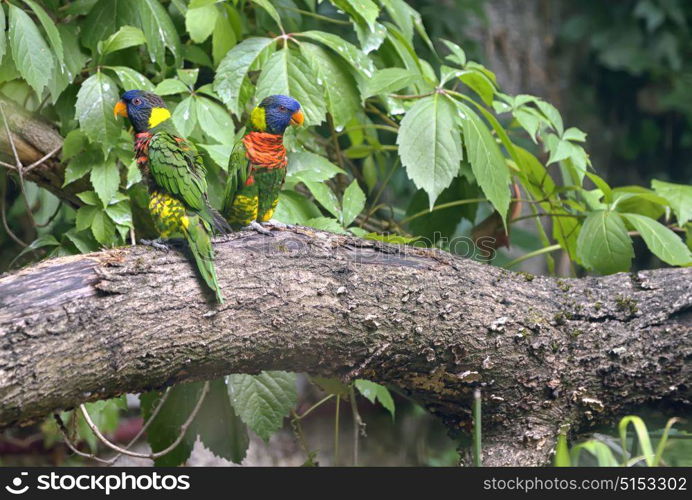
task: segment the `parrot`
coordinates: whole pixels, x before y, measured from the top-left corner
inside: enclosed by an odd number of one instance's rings
[[[183,236],[188,244],[200,274],[209,288],[213,290],[219,303],[223,303],[223,296],[218,282],[214,260],[214,252],[211,240],[214,230],[223,233],[230,232],[231,228],[219,212],[210,205],[207,194],[206,170],[201,157],[194,146],[177,133],[171,119],[171,114],[162,98],[153,93],[136,89],[124,92],[114,107],[114,115],[127,118],[134,129],[134,139],[135,159],[148,187],[150,198],[148,207],[160,237],[166,239]],[[165,246],[158,243],[156,247]]]
[[[249,122],[250,131],[236,143],[229,158],[228,171],[222,214],[233,229],[237,230],[248,226],[258,232],[265,234],[270,234],[260,223],[270,221],[278,203],[279,195],[285,180],[287,163],[286,150],[283,144],[283,134],[289,125],[302,125],[304,121],[300,103],[293,98],[283,95],[272,95],[263,99],[251,112]]]

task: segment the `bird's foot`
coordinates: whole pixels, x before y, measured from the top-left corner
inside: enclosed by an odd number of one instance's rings
[[[245,228],[248,230],[252,230],[258,233],[263,235],[272,237],[274,236],[270,230],[265,228],[263,225],[255,221],[253,221]]]
[[[139,243],[146,246],[150,246],[158,250],[168,252],[170,249],[169,245],[161,238],[158,238],[153,240],[141,239]]]
[[[279,221],[275,219],[270,219],[270,220],[262,223],[263,226],[268,227],[272,227],[280,230],[293,229],[295,226],[291,224],[287,224]]]

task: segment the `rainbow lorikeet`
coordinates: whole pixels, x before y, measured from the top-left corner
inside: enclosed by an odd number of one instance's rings
[[[250,131],[235,145],[229,160],[228,175],[222,213],[233,229],[249,226],[260,232],[267,232],[259,223],[269,221],[273,216],[286,175],[287,158],[282,136],[289,125],[301,125],[304,119],[300,104],[293,98],[282,95],[274,95],[264,98],[250,114]]]
[[[214,262],[214,252],[211,241],[213,229],[226,233],[231,229],[221,215],[210,206],[207,195],[206,171],[201,157],[194,147],[177,133],[170,119],[171,115],[164,102],[158,95],[140,90],[131,90],[124,93],[114,108],[115,115],[127,117],[133,126],[135,137],[135,158],[149,189],[150,199],[148,207],[161,238],[184,237],[187,241],[199,271],[205,282],[214,292],[219,303],[223,303],[223,298],[217,278]]]

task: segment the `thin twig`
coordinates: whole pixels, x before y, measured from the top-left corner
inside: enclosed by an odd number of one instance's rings
[[[6,208],[5,204],[6,190],[7,177],[5,172],[3,170],[0,192],[0,216],[2,220],[3,226],[5,230],[8,234],[16,243],[24,248],[29,246],[11,230],[8,223],[6,215]]]
[[[51,151],[35,162],[26,167],[22,167],[22,173],[27,173],[34,168],[42,164],[56,153],[62,148],[62,145],[58,145]]]
[[[364,429],[365,425],[358,411],[357,402],[353,384],[351,384],[349,388],[349,395],[353,420],[353,466],[357,468],[359,461],[359,438],[362,432],[364,435]]]
[[[203,387],[199,398],[195,406],[187,419],[180,428],[179,434],[175,441],[165,449],[155,453],[151,453],[147,454],[132,452],[113,443],[102,434],[92,420],[83,404],[80,405],[80,410],[91,430],[103,444],[121,454],[137,458],[155,459],[165,455],[177,447],[183,439],[187,431],[200,409],[209,389],[209,383],[207,380]]]

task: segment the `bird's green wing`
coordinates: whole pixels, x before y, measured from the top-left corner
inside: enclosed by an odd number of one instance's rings
[[[154,134],[149,144],[148,155],[149,170],[155,183],[180,200],[188,207],[199,212],[206,212],[208,204],[207,199],[207,185],[204,168],[201,157],[193,147],[183,139],[176,137],[168,132],[161,131]]]
[[[230,156],[227,170],[228,175],[224,197],[224,203],[222,213],[228,220],[230,214],[231,208],[236,195],[245,184],[248,178],[250,170],[250,163],[246,156],[246,149],[242,141],[238,141],[234,147]]]

